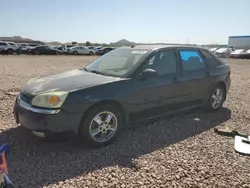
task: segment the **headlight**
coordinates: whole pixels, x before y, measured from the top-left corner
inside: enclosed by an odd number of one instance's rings
[[[66,99],[68,95],[68,92],[62,91],[55,91],[57,92],[53,92],[41,94],[34,97],[31,102],[33,106],[48,108],[60,108]]]

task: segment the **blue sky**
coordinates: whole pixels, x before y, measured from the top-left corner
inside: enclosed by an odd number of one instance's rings
[[[73,41],[84,42],[88,41],[93,42],[114,42],[123,38],[131,41],[140,42],[174,42],[187,43],[187,42],[200,44],[209,43],[227,43],[229,35],[250,35],[250,0],[175,0],[108,0],[104,1],[100,0],[32,0],[0,0],[1,14],[5,18],[0,20],[0,36],[21,36],[44,41],[53,41],[68,42]]]

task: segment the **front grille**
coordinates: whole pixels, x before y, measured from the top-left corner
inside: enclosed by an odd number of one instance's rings
[[[28,97],[22,93],[20,93],[20,99],[27,103],[28,104],[30,104],[31,106],[31,102],[32,98]]]

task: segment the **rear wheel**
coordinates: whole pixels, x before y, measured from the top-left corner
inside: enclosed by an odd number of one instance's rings
[[[84,120],[80,128],[80,135],[82,138],[89,146],[94,147],[100,147],[105,146],[113,142],[117,137],[121,131],[122,130],[123,122],[122,114],[118,108],[112,105],[100,105],[95,107],[88,112],[84,118]]]
[[[219,110],[222,106],[225,100],[226,96],[225,90],[223,86],[220,84],[218,85],[212,89],[211,94],[210,94],[207,106],[207,109],[210,111],[215,111]]]
[[[41,54],[37,51],[34,53],[37,55]]]

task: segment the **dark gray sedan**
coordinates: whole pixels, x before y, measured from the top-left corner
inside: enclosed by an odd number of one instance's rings
[[[102,56],[95,60],[86,67],[66,72],[35,78],[27,82],[22,88],[16,100],[14,108],[14,115],[17,123],[25,127],[38,136],[51,138],[59,136],[79,135],[85,142],[91,146],[96,147],[107,145],[116,139],[122,130],[133,123],[152,118],[197,107],[203,106],[210,111],[215,111],[221,108],[226,98],[231,82],[229,65],[221,60],[206,48],[176,45],[162,46],[146,45],[148,46],[135,46],[118,48]]]

